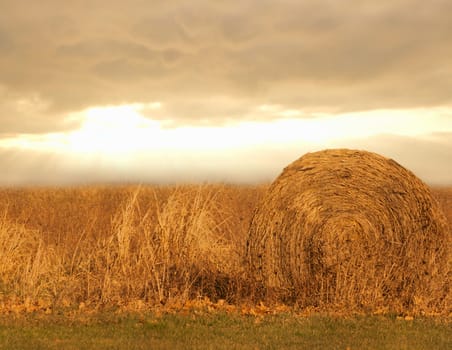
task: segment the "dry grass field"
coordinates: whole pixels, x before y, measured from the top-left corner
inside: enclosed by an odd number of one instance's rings
[[[242,257],[249,223],[255,204],[262,192],[262,187],[240,187],[221,185],[188,186],[166,187],[93,187],[46,189],[5,189],[0,192],[0,296],[6,309],[23,302],[23,307],[32,309],[76,305],[124,305],[135,302],[150,305],[161,305],[207,297],[214,300],[223,299],[234,303],[244,287]]]
[[[57,308],[91,309],[98,307],[161,307],[186,304],[194,300],[209,300],[214,305],[242,305],[248,301],[249,287],[244,266],[244,253],[248,229],[256,204],[263,195],[267,186],[238,186],[218,184],[157,187],[159,186],[104,186],[61,188],[5,188],[0,190],[0,312],[50,311]],[[436,188],[434,193],[452,225],[452,188]]]
[[[451,228],[452,224],[452,188],[450,187],[435,187],[437,188],[433,188],[433,192],[438,201],[441,206],[444,213],[445,214]]]

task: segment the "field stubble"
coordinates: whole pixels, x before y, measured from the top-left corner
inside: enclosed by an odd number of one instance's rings
[[[144,186],[56,188],[0,189],[0,312],[51,311],[58,308],[95,308],[100,306],[129,307],[164,307],[168,305],[183,305],[196,300],[208,300],[214,305],[238,305],[248,302],[249,290],[243,258],[248,228],[256,205],[267,186],[235,186],[222,185]],[[433,191],[443,208],[448,220],[452,225],[452,189],[440,188]]]

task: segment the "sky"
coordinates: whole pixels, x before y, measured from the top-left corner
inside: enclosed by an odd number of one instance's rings
[[[329,148],[349,148],[369,150],[393,158],[431,185],[452,185],[452,20],[452,0],[403,0],[381,1],[353,0],[220,0],[162,1],[140,0],[76,0],[63,3],[59,0],[0,0],[0,186],[31,185],[58,185],[115,182],[143,182],[148,183],[215,182],[255,183],[271,181],[291,162],[308,152]]]

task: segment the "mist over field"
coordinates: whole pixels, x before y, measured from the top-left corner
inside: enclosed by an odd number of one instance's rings
[[[179,149],[131,152],[122,155],[80,154],[28,149],[0,149],[0,162],[7,170],[0,174],[0,185],[62,185],[100,183],[152,183],[156,184],[212,182],[253,183],[271,182],[281,172],[283,168],[306,153],[325,148],[343,147],[347,148],[366,149],[392,158],[413,172],[426,183],[435,186],[448,186],[452,184],[452,164],[451,159],[452,135],[440,135],[430,138],[399,137],[392,135],[384,135],[361,139],[340,140],[323,145],[306,145],[295,142],[281,145],[269,144],[258,145],[242,149],[208,150],[206,144],[206,151]]]

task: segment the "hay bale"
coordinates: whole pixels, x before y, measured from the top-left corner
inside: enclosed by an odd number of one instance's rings
[[[308,153],[288,166],[272,184],[256,210],[250,227],[247,245],[247,260],[251,278],[266,295],[284,299],[291,298],[302,306],[342,306],[375,310],[382,307],[394,310],[420,309],[428,311],[443,310],[448,307],[451,264],[450,260],[451,236],[445,218],[427,186],[412,173],[394,161],[370,152],[341,149]]]

